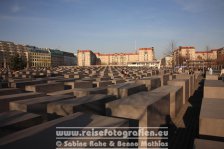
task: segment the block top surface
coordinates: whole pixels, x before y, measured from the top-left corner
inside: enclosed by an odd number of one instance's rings
[[[54,95],[52,96],[45,96],[32,98],[28,99],[15,101],[16,103],[23,104],[28,104],[26,105],[31,104],[39,103],[50,102],[56,100],[68,98],[72,98],[74,96],[72,95]]]
[[[137,107],[141,107],[146,108],[150,105],[165,97],[165,96],[169,96],[169,93],[165,92],[162,92],[159,94],[155,92],[151,92],[144,91],[137,93],[121,99],[110,102],[110,104],[116,104],[120,106],[121,105],[125,105],[123,106],[127,105],[128,107],[128,105]]]
[[[37,117],[39,117],[39,115],[31,113],[24,112],[18,111],[8,111],[6,112],[0,113],[0,127],[2,127],[12,124],[23,121],[29,119]]]
[[[56,127],[84,127],[82,128],[89,127],[118,127],[118,128],[122,126],[127,125],[128,121],[124,119],[119,118],[115,118],[90,114],[86,114],[78,112],[77,113],[64,117],[60,118],[47,122],[28,128],[17,132],[6,136],[1,138],[0,139],[0,145],[4,145],[10,143],[14,143],[24,147],[24,145],[30,144],[30,142],[44,142],[45,138],[46,139],[51,142],[51,141],[55,143],[55,138],[53,139],[49,139],[49,136],[54,135],[55,137],[55,133]],[[41,143],[39,147],[39,145],[33,147],[36,148],[40,148],[41,144],[44,148],[52,148],[51,143],[49,143],[50,145],[43,143]],[[19,141],[21,142],[16,142]],[[45,146],[48,145],[47,147]]]
[[[42,95],[42,93],[30,92],[26,93],[21,93],[17,94],[7,95],[0,96],[0,99],[4,99],[13,98],[19,97],[17,98],[22,97],[36,95]]]
[[[74,106],[83,104],[88,103],[94,102],[95,101],[104,99],[109,98],[115,97],[111,95],[95,94],[94,95],[90,95],[77,98],[71,98],[61,101],[50,103],[51,104],[68,105],[72,105]]]
[[[161,87],[160,87],[153,90],[150,92],[176,92],[182,88],[182,86],[174,86],[170,85],[166,85]]]
[[[173,81],[176,82],[174,81],[178,82],[182,82],[180,81],[186,82],[190,79],[173,79],[175,80],[170,80],[171,82]]]
[[[200,118],[206,117],[204,118],[209,118],[224,119],[224,100],[220,99],[210,98],[203,98],[202,103],[200,115]]]
[[[107,87],[100,87],[96,88],[74,88],[73,91],[98,91],[107,89]]]
[[[204,86],[213,87],[224,87],[224,82],[221,80],[205,80]]]

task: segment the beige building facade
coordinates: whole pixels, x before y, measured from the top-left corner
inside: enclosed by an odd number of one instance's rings
[[[217,58],[217,49],[212,49],[214,50],[206,51],[196,51],[195,54],[196,60],[205,60],[203,61],[210,60],[216,60]]]
[[[219,53],[219,49],[214,49],[206,51],[195,51],[195,48],[191,46],[183,47],[185,46],[181,46],[173,52],[174,64],[176,66],[188,65],[205,64],[206,61],[206,65],[216,65]]]
[[[163,67],[167,67],[171,68],[173,64],[172,65],[173,61],[173,57],[171,56],[165,56],[165,57],[161,59],[161,66]]]
[[[90,50],[78,50],[77,55],[78,62],[78,66],[88,66],[95,65],[97,61],[96,55]]]
[[[224,47],[217,50],[217,61],[218,65],[222,66],[223,68],[224,66]]]
[[[77,56],[78,58],[78,65],[80,66],[84,66],[97,65],[95,64],[102,65],[128,65],[129,63],[140,62],[146,62],[153,61],[155,58],[154,53],[154,49],[153,47],[151,48],[140,48],[139,47],[138,52],[130,53],[116,53],[110,54],[94,53],[90,50],[78,50]]]
[[[195,60],[195,48],[192,46],[180,46],[179,48],[175,50],[173,54],[174,60],[174,64],[175,66],[184,65],[184,63],[185,63],[190,60]]]
[[[29,66],[32,67],[51,67],[51,54],[48,50],[44,50],[34,46],[27,46],[29,45],[26,46],[28,50],[28,58]]]

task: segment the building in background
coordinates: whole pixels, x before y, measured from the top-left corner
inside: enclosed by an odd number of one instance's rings
[[[97,58],[95,54],[90,50],[78,50],[77,55],[78,62],[78,66],[87,66],[96,65],[97,63]]]
[[[137,52],[135,53],[117,53],[109,54],[95,53],[95,54],[97,58],[98,64],[103,65],[127,65],[128,62],[133,61],[133,62],[138,61],[138,54]]]
[[[27,45],[26,48],[27,46],[28,54],[28,59],[29,67],[51,67],[51,54],[48,50],[44,50],[34,46]]]
[[[131,53],[116,53],[110,54],[94,53],[90,50],[78,50],[78,54],[77,52],[78,58],[78,65],[80,66],[84,66],[97,65],[95,64],[102,65],[127,65],[131,63],[139,63],[143,64],[147,62],[153,62],[155,58],[154,55],[154,49],[153,47],[151,48],[141,48],[137,51],[139,52]]]
[[[74,64],[77,65],[77,61],[78,63],[77,58],[77,54],[74,53],[74,61],[75,59]]]
[[[161,66],[164,67],[170,68],[173,67],[173,56],[172,55],[170,56],[166,56],[161,59]]]
[[[77,59],[75,55],[74,54],[74,53],[67,52],[63,51],[63,56],[64,66],[74,66],[75,64],[76,59]]]
[[[173,52],[173,54],[174,62],[175,66],[184,66],[197,68],[212,67],[216,67],[218,63],[218,49],[213,49],[205,51],[195,51],[195,48],[191,46],[185,47],[181,46]]]
[[[207,61],[216,60],[217,58],[217,49],[212,49],[214,50],[204,51],[196,51],[195,54],[196,60],[202,60]]]
[[[138,53],[139,58],[138,61],[140,62],[144,62],[153,61],[155,57],[154,56],[154,48],[153,47],[151,48],[139,48]]]
[[[12,56],[16,54],[23,58],[27,61],[27,68],[32,67],[51,67],[64,66],[62,65],[68,66],[72,66],[76,64],[77,62],[77,58],[73,53],[67,52],[62,51],[57,49],[43,48],[39,48],[34,46],[28,45],[14,44],[13,42],[5,41],[0,41],[0,67],[9,68]]]
[[[11,61],[12,55],[13,57],[16,53],[17,54],[21,57],[25,59],[27,59],[26,54],[27,51],[25,46],[23,45],[19,45],[19,44],[17,45],[12,42],[6,41],[0,41],[0,51],[2,52],[3,64],[4,65],[0,64],[5,68],[9,68]]]
[[[64,64],[64,58],[63,51],[61,51],[57,49],[52,49],[46,48],[48,49],[44,49],[46,50],[50,53],[51,59],[51,67],[63,66]]]
[[[179,48],[175,50],[174,51],[173,56],[174,60],[174,64],[175,66],[179,66],[186,65],[187,62],[190,61],[194,61],[195,59],[195,48],[192,46],[179,46]]]
[[[13,42],[5,41],[0,41],[0,51],[4,52],[3,53],[3,67],[5,68],[9,68],[11,56],[16,53],[15,48],[16,50],[15,45]]]
[[[0,51],[0,68],[3,68],[4,66],[3,53],[4,52]]]
[[[191,67],[197,68],[212,67],[212,66],[215,67],[217,66],[217,49],[211,49],[213,50],[201,51],[196,51],[195,54],[195,60],[191,60],[188,62],[188,66]]]
[[[27,49],[25,45],[18,44],[14,46],[17,48],[15,49],[17,54],[20,54],[18,55],[27,59],[26,55]]]
[[[220,68],[224,67],[224,47],[217,50],[217,64],[220,66],[222,67]]]
[[[128,62],[127,66],[134,67],[142,67],[147,66],[145,67],[159,68],[160,70],[161,62],[160,60],[152,60],[154,61],[142,62]]]

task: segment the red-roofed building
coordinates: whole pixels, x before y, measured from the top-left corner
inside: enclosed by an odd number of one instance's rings
[[[192,46],[179,46],[179,48],[174,51],[174,65],[177,66],[184,65],[184,63],[187,63],[185,62],[192,60],[190,61],[195,60],[195,48]]]
[[[96,55],[90,50],[78,50],[77,52],[78,66],[88,66],[95,65],[97,61]]]
[[[217,58],[217,49],[211,49],[213,50],[205,51],[196,51],[195,54],[196,60],[202,60],[207,61],[216,60]]]

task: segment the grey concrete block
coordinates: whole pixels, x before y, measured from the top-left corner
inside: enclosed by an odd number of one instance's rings
[[[64,84],[62,83],[50,83],[48,84],[41,84],[31,85],[27,85],[25,88],[26,91],[30,91],[37,92],[45,93],[57,91],[64,90]]]
[[[224,142],[215,141],[202,139],[195,139],[194,144],[194,149],[223,149],[224,147]]]
[[[156,92],[154,93],[160,94],[162,92],[169,93],[170,95],[170,114],[171,118],[175,118],[180,111],[181,108],[183,104],[183,87],[179,86],[175,86],[167,85],[165,86],[163,86],[153,90],[150,92]]]
[[[41,93],[36,93],[30,92],[32,93],[24,93],[16,94],[8,95],[0,96],[0,112],[8,111],[9,109],[9,102],[20,100],[32,98],[37,97],[41,97],[45,95]]]
[[[146,86],[148,90],[152,90],[161,86],[161,78],[160,77],[152,76],[154,77],[149,77],[136,80],[135,82],[139,84],[145,84],[145,86]]]
[[[77,98],[73,98],[57,102],[54,102],[47,105],[47,112],[50,113],[54,113],[58,115],[64,116],[72,114],[76,112],[85,112],[96,113],[101,115],[105,115],[105,105],[106,103],[111,101],[116,100],[116,97],[114,96],[98,94],[94,94],[96,95],[91,95]]]
[[[74,97],[71,95],[57,95],[55,96],[46,96],[35,98],[28,99],[16,101],[10,102],[9,107],[10,105],[10,110],[16,110],[25,112],[42,113],[46,113],[47,111],[47,104],[58,101]]]
[[[24,92],[20,89],[16,88],[3,88],[5,89],[0,89],[0,96],[7,95],[16,94]]]
[[[74,96],[79,97],[87,96],[93,94],[107,94],[107,88],[105,87],[101,87],[99,88],[88,88],[84,89],[80,88],[77,88],[73,90]]]
[[[28,127],[36,125],[41,123],[42,121],[41,116],[36,114],[24,112],[18,111],[6,111],[8,112],[4,112],[0,113],[0,130],[7,129],[7,127],[15,128],[20,129],[28,128]],[[1,135],[1,131],[0,133]]]
[[[176,79],[168,81],[168,85],[178,86],[182,86],[183,88],[183,104],[185,104],[188,100],[190,96],[189,91],[189,80],[187,79]]]
[[[84,81],[79,80],[75,81],[69,82],[64,82],[64,85],[69,86],[71,86],[71,89],[78,88],[92,88],[93,86],[91,81]]]
[[[38,125],[28,128],[12,134],[8,135],[4,137],[0,138],[0,143],[1,149],[18,148],[27,148],[27,146],[32,146],[32,149],[41,149],[39,148],[55,149],[56,140],[55,135],[56,131],[57,130],[64,130],[62,129],[56,129],[56,128],[65,127],[74,127],[72,128],[80,127],[87,130],[87,127],[96,127],[101,128],[102,132],[105,128],[103,127],[115,127],[112,129],[117,130],[121,127],[129,127],[128,120],[117,118],[115,118],[102,116],[90,114],[84,114],[79,112],[65,117],[60,118]],[[102,140],[106,141],[103,137],[95,138],[92,137],[91,140],[95,141]],[[80,139],[73,138],[75,139],[70,139],[70,141],[77,141]],[[84,137],[87,139],[84,139],[88,141],[87,137]],[[48,137],[50,136],[54,136],[54,137]],[[106,146],[106,148],[108,147],[110,146]]]
[[[213,136],[220,137],[224,137],[224,107],[223,109],[224,104],[224,100],[217,99],[211,98],[203,98],[202,103],[200,115],[199,126],[199,134],[202,135]]]
[[[206,98],[215,98],[224,99],[224,82],[221,80],[205,80],[204,85],[204,93],[203,97]]]

